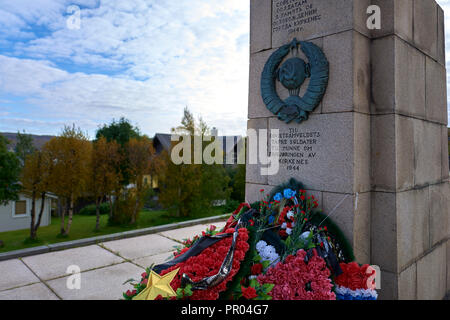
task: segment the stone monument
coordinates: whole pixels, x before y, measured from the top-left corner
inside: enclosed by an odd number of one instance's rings
[[[247,164],[246,199],[252,202],[260,199],[260,189],[269,190],[293,177],[302,182],[311,194],[317,198],[324,212],[332,214],[332,219],[338,223],[353,246],[357,262],[380,266],[381,272],[380,299],[442,299],[450,289],[450,193],[448,156],[444,13],[434,0],[251,0],[250,67],[248,129],[268,129],[268,144],[279,143],[279,172],[274,175],[264,175],[263,165]],[[328,63],[327,85],[316,106],[297,121],[295,104],[289,103],[292,96],[306,97],[313,78],[300,61],[311,67],[314,57],[305,53],[303,42],[321,49]],[[272,100],[265,97],[267,88],[261,80],[268,62],[281,47],[291,44],[291,48],[280,64],[280,69],[292,67],[286,61],[296,59],[292,64],[305,70],[295,75],[301,88],[289,88],[287,81],[282,81],[284,70],[276,70],[274,84],[279,100],[286,103],[285,115],[281,116],[268,106]],[[379,30],[370,26],[367,20],[379,18]],[[270,135],[270,129],[279,129],[278,135]],[[379,16],[371,16],[372,11]]]

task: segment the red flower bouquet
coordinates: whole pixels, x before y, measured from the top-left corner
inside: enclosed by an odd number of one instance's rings
[[[230,237],[219,242],[204,250],[200,255],[192,257],[187,260],[161,272],[161,276],[179,268],[180,269],[177,275],[171,283],[172,288],[176,291],[181,285],[181,278],[184,273],[188,275],[194,282],[199,281],[206,277],[212,276],[218,272],[227,253],[233,239]],[[248,232],[246,228],[241,228],[237,239],[236,248],[234,255],[232,270],[226,279],[218,285],[207,290],[198,290],[193,292],[192,296],[189,297],[190,300],[218,300],[220,292],[226,290],[227,284],[236,274],[239,270],[240,266],[240,262],[244,259],[246,253],[249,248],[248,242]],[[226,231],[234,232],[233,228]]]
[[[333,286],[330,279],[330,271],[327,267],[324,259],[318,256],[316,250],[313,251],[314,255],[307,263],[305,262],[306,252],[300,249],[295,256],[288,256],[284,261],[279,263],[273,268],[269,269],[267,273],[258,277],[259,284],[271,283],[275,285],[270,294],[274,300],[335,300],[336,296],[332,291]]]
[[[336,277],[335,282],[338,286],[344,287],[348,288],[352,290],[363,289],[374,289],[375,285],[374,278],[376,271],[368,265],[359,266],[356,262],[352,262],[350,263],[341,263],[340,266],[343,272],[340,276]]]

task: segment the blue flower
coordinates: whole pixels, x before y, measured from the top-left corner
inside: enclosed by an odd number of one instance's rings
[[[268,220],[269,224],[272,224],[274,222],[275,218],[274,216],[269,216]]]
[[[296,192],[290,189],[285,189],[284,192],[284,198],[289,199],[293,198],[294,196],[295,198]]]
[[[274,197],[274,200],[276,201],[280,201],[284,198],[283,197],[281,193],[277,193]]]

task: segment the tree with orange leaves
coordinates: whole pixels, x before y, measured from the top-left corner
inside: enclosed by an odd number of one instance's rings
[[[84,133],[78,128],[66,126],[63,130],[62,134],[46,143],[43,150],[48,153],[51,168],[48,182],[51,191],[52,191],[65,201],[65,209],[62,214],[61,219],[61,235],[66,236],[69,234],[73,219],[73,207],[76,200],[85,194],[88,189],[89,178],[90,174],[90,164],[92,148],[92,144]],[[65,214],[68,214],[67,227],[65,223]]]
[[[24,190],[31,192],[31,197],[32,201],[31,210],[30,237],[31,241],[37,239],[37,231],[40,226],[45,204],[46,194],[48,187],[49,178],[51,174],[51,167],[48,155],[48,152],[37,150],[25,158],[24,166],[21,175],[21,180]],[[36,199],[40,195],[41,203],[39,213],[36,217]]]

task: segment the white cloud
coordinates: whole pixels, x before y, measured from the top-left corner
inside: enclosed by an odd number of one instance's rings
[[[248,78],[248,27],[249,6],[247,1],[226,0],[136,1],[111,0],[101,2],[101,6],[95,6],[95,1],[90,1],[90,8],[82,9],[81,30],[71,30],[65,27],[65,7],[69,2],[45,1],[40,9],[33,13],[28,12],[22,4],[9,5],[4,8],[29,24],[39,23],[51,25],[51,33],[43,37],[15,42],[11,50],[13,56],[28,57],[19,59],[5,56],[0,56],[0,91],[26,97],[26,102],[36,107],[31,115],[48,113],[49,117],[76,121],[90,119],[99,124],[124,116],[135,122],[146,132],[153,133],[157,131],[167,132],[179,123],[184,106],[188,105],[197,115],[201,114],[209,124],[229,133],[242,133],[246,126]],[[86,73],[70,73],[61,69],[68,67],[72,70],[79,70]],[[236,40],[247,37],[243,45]]]
[[[1,120],[0,131],[10,127],[36,123],[36,129],[43,133],[58,133],[61,123],[76,123],[93,134],[98,125],[125,116],[149,134],[168,131],[179,123],[183,109],[187,104],[196,115],[202,115],[209,125],[218,127],[224,134],[242,134],[246,127],[248,95],[249,41],[249,0],[178,0],[174,1],[152,0],[0,0],[0,48],[9,48],[0,55],[0,95],[10,102],[0,101]],[[67,7],[73,4],[81,6],[81,29],[72,31],[66,27]],[[446,29],[450,30],[450,0],[438,0],[446,12]],[[448,58],[450,59],[450,32],[446,32]],[[22,98],[19,104],[12,96]]]

